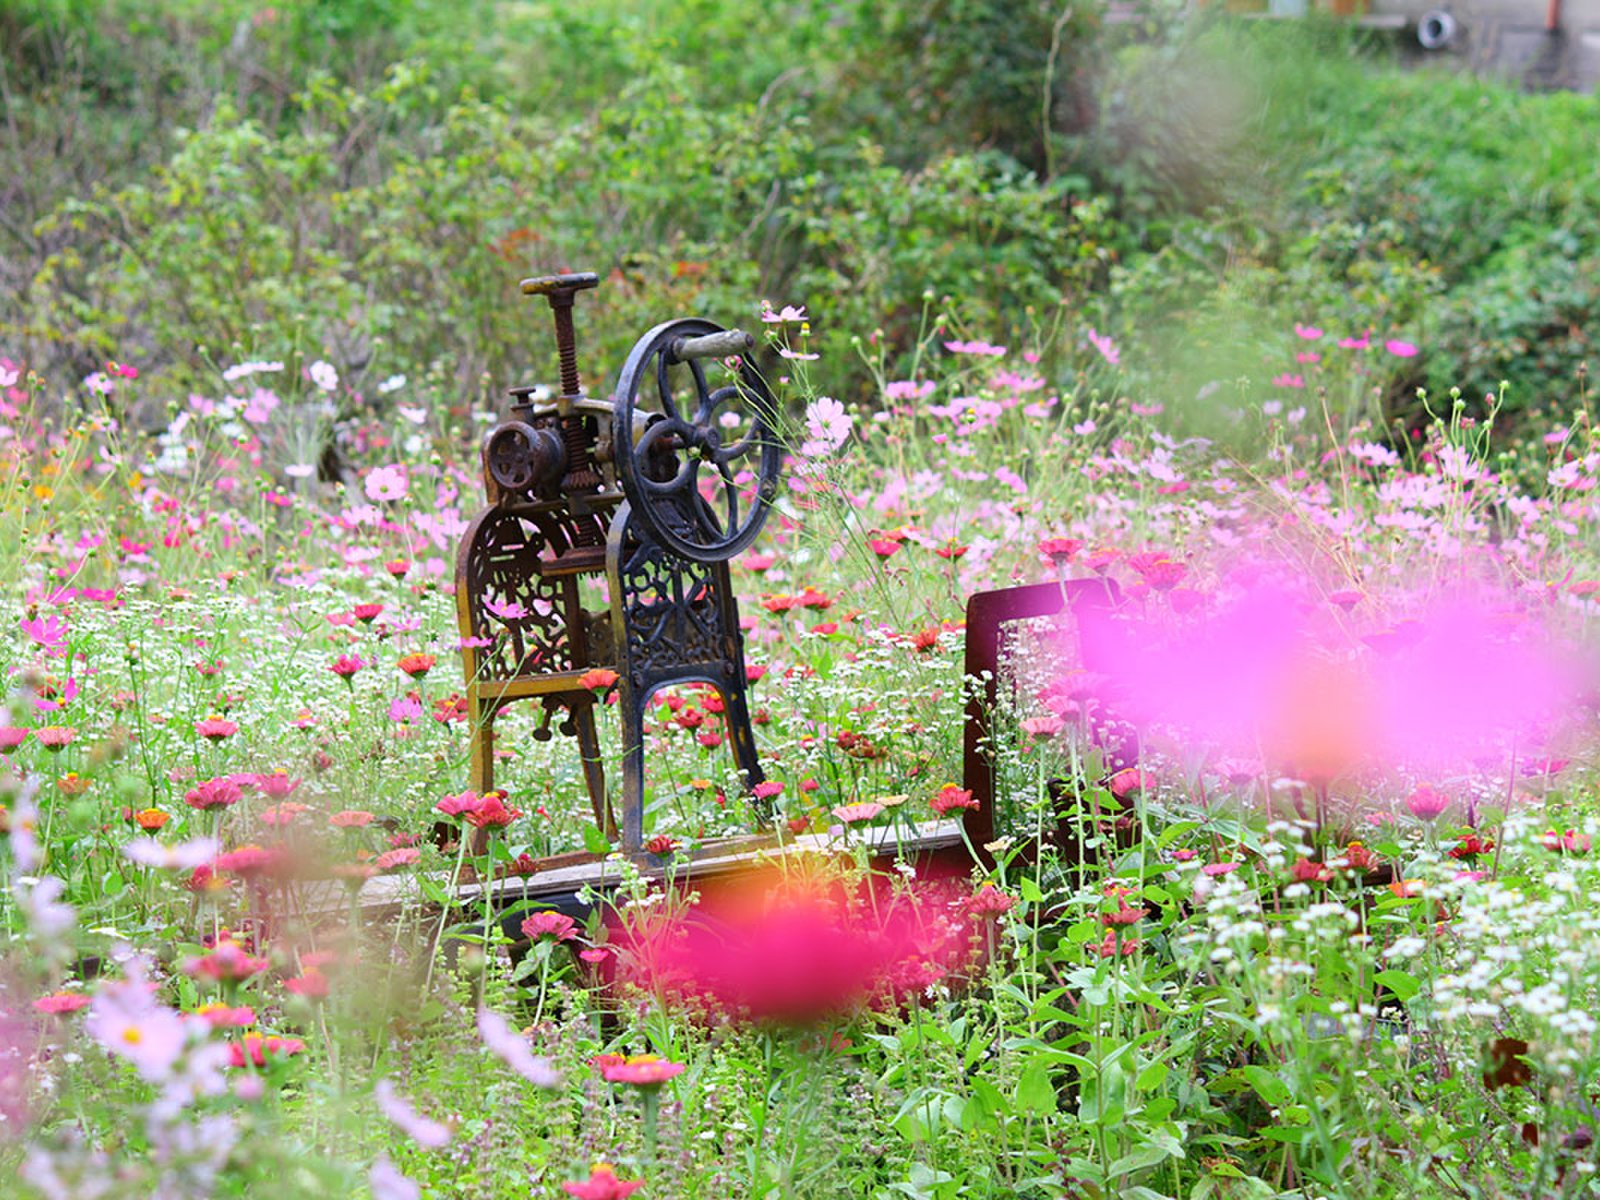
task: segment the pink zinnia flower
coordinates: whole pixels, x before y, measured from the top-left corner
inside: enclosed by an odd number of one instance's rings
[[[350,685],[354,675],[369,665],[358,656],[341,655],[327,668]]]
[[[238,732],[240,728],[236,723],[215,715],[195,723],[195,732],[204,738],[215,743],[225,740]]]
[[[242,792],[238,785],[229,777],[220,777],[203,782],[185,794],[185,801],[189,806],[202,811],[229,807],[239,802],[242,798]]]
[[[847,825],[868,822],[874,819],[884,811],[884,806],[876,802],[859,802],[834,808],[831,813],[837,820]]]
[[[270,773],[261,773],[254,776],[254,785],[267,797],[279,801],[284,800],[300,786],[302,780],[297,777],[291,777],[286,770],[279,768]]]
[[[53,752],[58,752],[76,739],[77,731],[71,727],[51,725],[37,730],[35,736],[40,745]]]
[[[1425,822],[1435,820],[1449,805],[1450,801],[1448,796],[1429,785],[1424,784],[1415,789],[1405,800],[1406,807],[1417,819]]]
[[[8,755],[14,752],[31,735],[32,730],[24,727],[6,726],[0,726],[0,754]]]
[[[329,825],[340,828],[362,828],[371,823],[375,818],[375,814],[366,810],[343,810],[329,817]]]
[[[221,941],[209,954],[188,959],[183,965],[184,972],[192,977],[208,979],[217,982],[238,982],[264,970],[270,965],[268,960],[251,955],[231,940]]]
[[[553,911],[541,911],[531,915],[521,923],[521,929],[524,935],[536,942],[547,937],[557,942],[576,939],[577,935],[576,923],[572,917]]]
[[[655,1055],[628,1056],[623,1062],[608,1064],[601,1069],[606,1082],[619,1083],[645,1088],[658,1088],[685,1070],[685,1064],[672,1062]]]

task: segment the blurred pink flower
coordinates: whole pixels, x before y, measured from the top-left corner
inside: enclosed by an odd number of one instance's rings
[[[477,1016],[477,1029],[485,1045],[510,1068],[529,1082],[541,1088],[555,1088],[561,1085],[561,1077],[551,1066],[548,1059],[534,1056],[523,1036],[512,1029],[500,1015],[486,1008],[479,1008]]]

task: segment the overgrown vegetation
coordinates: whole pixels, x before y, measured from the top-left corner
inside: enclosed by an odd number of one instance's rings
[[[1594,623],[1600,612],[1600,451],[1582,375],[1596,229],[1583,153],[1595,102],[1391,69],[1382,50],[1335,28],[1265,29],[1159,10],[1131,29],[1036,3],[627,4],[21,0],[1,9],[0,572],[8,601],[0,752],[0,1174],[27,1197],[574,1197],[1169,1200],[1572,1197],[1593,1193],[1600,956]],[[481,499],[478,447],[507,386],[554,375],[545,315],[515,293],[518,276],[567,268],[602,272],[579,306],[580,359],[594,395],[647,325],[691,311],[760,331],[791,454],[771,521],[735,567],[766,787],[752,798],[730,759],[721,697],[694,685],[656,695],[647,724],[646,857],[608,860],[567,738],[539,739],[530,705],[501,724],[500,794],[473,794],[450,556]],[[1108,598],[1105,620],[1032,625],[1012,642],[991,721],[996,839],[934,869],[871,854],[982,803],[962,785],[964,603],[976,590],[1054,580]],[[536,856],[590,851],[605,870],[601,889],[495,912],[462,880],[539,872]],[[789,846],[746,891],[678,887],[695,853],[754,830]],[[608,719],[601,750],[615,785],[621,739]]]
[[[910,349],[929,292],[961,323],[1015,338],[1055,323],[1059,309],[1140,349],[1139,382],[1181,404],[1205,386],[1247,379],[1259,399],[1279,372],[1263,357],[1263,334],[1314,311],[1346,333],[1399,328],[1424,352],[1379,386],[1391,417],[1416,420],[1415,386],[1481,395],[1515,379],[1503,418],[1527,408],[1564,413],[1579,396],[1593,308],[1597,234],[1589,146],[1593,98],[1519,95],[1501,86],[1436,72],[1403,73],[1344,31],[1248,28],[1157,11],[1143,24],[1099,29],[1090,9],[964,1],[781,7],[720,0],[684,5],[325,4],[160,6],[35,0],[0,15],[8,115],[0,157],[5,330],[34,363],[86,376],[116,350],[191,385],[213,361],[269,344],[314,347],[359,381],[367,371],[434,379],[450,403],[475,403],[481,392],[550,365],[529,352],[529,315],[511,288],[516,276],[559,266],[602,268],[614,281],[592,337],[630,328],[662,309],[713,309],[760,295],[804,298],[826,349],[878,326],[896,353]],[[1045,366],[1065,383],[1083,360],[1070,354]],[[621,344],[599,344],[609,368]]]

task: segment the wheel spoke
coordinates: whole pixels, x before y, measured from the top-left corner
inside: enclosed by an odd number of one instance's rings
[[[702,364],[699,360],[690,360],[688,364],[692,374],[697,396],[697,403],[691,423],[697,427],[703,427],[708,423],[716,405],[716,398],[708,389]]]
[[[657,370],[656,375],[657,389],[663,413],[672,419],[681,423],[681,418],[673,398],[667,352],[663,351],[656,355]]]

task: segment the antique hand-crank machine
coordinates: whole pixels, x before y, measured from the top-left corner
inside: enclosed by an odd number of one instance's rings
[[[471,785],[480,792],[494,787],[494,721],[500,710],[516,700],[535,700],[545,709],[534,737],[548,741],[557,709],[564,710],[554,729],[576,738],[596,823],[613,840],[618,828],[607,796],[595,712],[597,695],[583,680],[596,667],[616,671],[623,754],[621,849],[640,853],[644,826],[644,710],[653,692],[670,683],[702,682],[720,692],[733,757],[749,789],[762,781],[748,712],[743,645],[727,561],[755,540],[776,494],[782,458],[772,394],[748,357],[755,338],[696,317],[668,321],[646,332],[626,358],[609,400],[591,399],[581,390],[572,315],[577,293],[599,284],[593,273],[523,280],[523,294],[544,296],[553,311],[560,364],[560,394],[541,403],[534,387],[513,387],[510,413],[487,437],[481,454],[488,505],[466,528],[457,554],[457,600],[472,736]],[[585,610],[579,581],[605,572],[609,608]],[[708,380],[708,366],[728,379]]]

